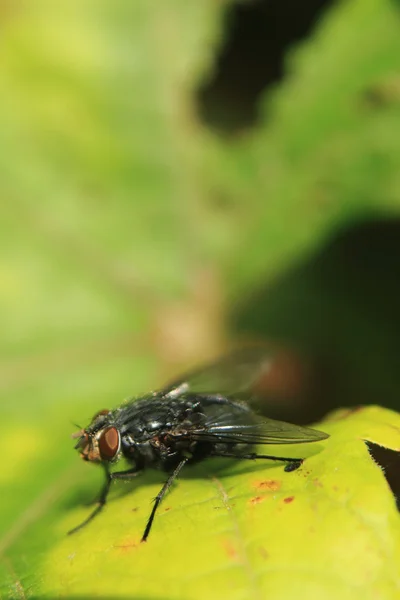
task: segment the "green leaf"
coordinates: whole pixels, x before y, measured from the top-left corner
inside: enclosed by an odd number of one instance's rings
[[[309,457],[299,470],[287,474],[280,463],[210,460],[186,470],[164,500],[147,543],[139,543],[153,499],[163,480],[162,474],[147,472],[131,484],[115,483],[110,501],[95,521],[71,537],[65,533],[87,516],[90,507],[82,505],[92,498],[100,482],[100,472],[73,456],[52,481],[43,480],[41,493],[30,505],[28,511],[5,531],[2,540],[2,594],[12,597],[59,597],[86,597],[219,598],[222,590],[228,590],[233,598],[262,597],[293,598],[293,580],[298,594],[308,598],[395,598],[399,592],[398,565],[400,546],[400,521],[393,495],[380,468],[369,455],[365,440],[396,450],[400,445],[400,415],[377,407],[340,411],[318,426],[332,435],[326,442],[293,447],[292,455]],[[51,456],[53,440],[32,427],[26,439],[32,442],[36,434],[42,443],[34,458],[21,453],[18,480],[29,472],[32,462],[44,471],[47,455]],[[6,473],[2,480],[15,488],[17,471]],[[6,442],[15,446],[19,437],[15,431]],[[3,456],[8,447],[1,438]]]
[[[286,78],[262,103],[263,117],[259,127],[229,144],[224,143],[215,144],[212,152],[208,149],[208,165],[215,178],[214,189],[241,213],[242,229],[237,235],[234,254],[226,257],[232,288],[238,293],[263,277],[270,276],[318,245],[332,229],[354,217],[363,217],[375,210],[398,214],[400,191],[400,96],[399,92],[400,54],[400,8],[391,0],[351,0],[336,3],[323,13],[313,36],[291,51],[286,62]]]
[[[57,3],[41,0],[4,10],[0,80],[1,263],[0,278],[2,424],[0,486],[0,591],[6,597],[91,595],[97,590],[102,596],[219,597],[228,587],[233,598],[262,595],[264,588],[284,599],[292,574],[309,597],[338,592],[345,598],[395,594],[394,564],[398,563],[398,517],[392,495],[380,470],[369,457],[361,436],[398,449],[398,416],[382,411],[361,413],[326,426],[333,436],[325,445],[307,447],[309,468],[286,474],[279,465],[205,463],[188,471],[165,500],[147,546],[137,544],[161,477],[149,472],[136,484],[115,487],[107,509],[88,529],[69,539],[64,533],[85,516],[101,482],[100,473],[77,460],[69,444],[70,421],[85,424],[93,413],[132,391],[147,390],[176,373],[176,365],[215,354],[225,338],[225,306],[232,290],[244,294],[265,270],[276,270],[315,241],[333,222],[367,202],[396,206],[399,187],[399,115],[396,83],[399,48],[396,6],[386,1],[342,3],[328,15],[317,35],[293,63],[293,73],[277,93],[269,116],[253,134],[236,141],[218,140],[202,129],[193,111],[193,94],[198,80],[210,65],[223,5],[212,0],[175,0],[155,6],[147,0],[107,2],[79,0]],[[321,76],[333,67],[329,82]]]

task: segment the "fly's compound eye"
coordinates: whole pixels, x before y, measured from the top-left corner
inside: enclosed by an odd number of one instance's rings
[[[118,430],[114,427],[110,427],[103,430],[100,435],[98,439],[98,448],[100,453],[101,459],[107,461],[111,461],[116,455],[119,450],[120,446],[120,435]]]

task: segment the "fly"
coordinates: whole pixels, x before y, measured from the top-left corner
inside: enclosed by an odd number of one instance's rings
[[[83,459],[104,466],[105,481],[95,510],[78,526],[68,533],[74,533],[89,523],[102,509],[106,502],[112,479],[131,479],[147,468],[158,468],[166,472],[168,477],[156,497],[141,540],[146,541],[150,532],[156,512],[163,498],[183,467],[211,457],[225,457],[239,459],[265,459],[286,462],[285,471],[291,471],[299,467],[304,459],[259,454],[253,451],[253,446],[260,444],[295,444],[319,441],[329,438],[328,434],[312,429],[258,416],[243,399],[251,400],[251,391],[271,367],[265,348],[255,347],[235,352],[200,370],[187,374],[174,383],[140,398],[128,400],[113,410],[102,410],[95,415],[89,425],[74,435],[78,440],[75,447]],[[111,472],[110,467],[123,456],[131,466],[128,470]]]

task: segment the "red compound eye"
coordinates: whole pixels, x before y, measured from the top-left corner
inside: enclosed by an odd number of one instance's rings
[[[120,435],[118,431],[115,427],[111,427],[103,430],[98,440],[98,446],[100,454],[102,460],[112,460],[118,452],[120,445]]]

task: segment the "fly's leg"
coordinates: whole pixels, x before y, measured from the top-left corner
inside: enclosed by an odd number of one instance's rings
[[[178,465],[173,472],[168,478],[160,491],[157,495],[154,501],[154,505],[151,512],[150,516],[147,522],[146,527],[141,540],[142,542],[146,541],[151,529],[152,525],[157,509],[166,493],[181,470],[188,460],[188,458],[184,458]]]
[[[69,535],[73,534],[78,531],[92,521],[96,515],[100,513],[106,502],[112,479],[126,479],[133,478],[142,471],[135,468],[125,471],[110,473],[107,466],[103,465],[105,470],[106,479],[100,494],[99,500],[97,501],[97,505],[93,512],[79,525],[68,532]]]
[[[264,459],[279,461],[287,462],[288,463],[285,467],[285,471],[288,472],[294,471],[302,465],[304,459],[283,457],[272,456],[268,455],[263,455],[255,453],[244,454],[226,453],[223,452],[219,453],[212,453],[212,456],[217,457],[227,457],[239,459],[247,459],[254,460],[259,458]]]
[[[100,495],[96,508],[93,511],[82,523],[68,532],[68,535],[74,534],[85,526],[91,521],[93,520],[96,515],[100,513],[104,506],[106,502],[110,487],[111,483],[111,476],[108,470],[107,466],[104,466],[105,474],[106,478],[102,489]]]
[[[298,469],[302,464],[304,460],[305,459],[296,459],[289,463],[284,467],[284,471],[287,472],[291,472]]]
[[[125,471],[120,471],[114,472],[110,474],[111,479],[129,479],[133,478],[142,473],[142,469],[133,468]]]

